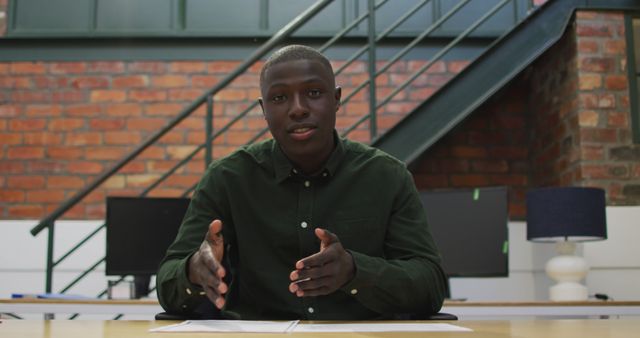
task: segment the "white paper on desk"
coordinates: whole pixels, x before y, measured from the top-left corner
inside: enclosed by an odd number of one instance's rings
[[[241,332],[274,333],[285,333],[294,328],[298,321],[253,321],[231,320],[189,320],[178,324],[170,325],[148,330],[151,332]]]
[[[303,332],[433,332],[437,331],[444,332],[453,332],[472,331],[471,329],[444,323],[363,323],[361,324],[349,323],[343,324],[299,324],[291,331],[296,333]]]

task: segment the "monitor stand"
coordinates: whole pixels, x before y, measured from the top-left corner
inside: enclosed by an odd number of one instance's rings
[[[139,299],[148,296],[148,295],[150,291],[150,284],[151,276],[150,274],[146,274],[144,275],[135,275],[134,277],[134,281],[135,291],[134,298]]]

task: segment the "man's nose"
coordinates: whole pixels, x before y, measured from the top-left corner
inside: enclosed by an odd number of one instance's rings
[[[309,115],[309,111],[307,103],[305,99],[302,95],[294,95],[292,101],[289,112],[289,115],[291,119],[295,120],[307,117]]]

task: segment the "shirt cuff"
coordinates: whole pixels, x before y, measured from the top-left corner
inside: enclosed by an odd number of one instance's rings
[[[362,294],[362,292],[367,293],[374,284],[377,274],[378,264],[375,264],[369,256],[349,250],[347,250],[353,258],[355,271],[354,278],[339,289],[344,292],[355,297]]]
[[[206,294],[201,286],[191,282],[188,277],[188,262],[193,253],[179,262],[178,269],[179,272],[177,278],[177,288],[180,310],[184,312],[191,312],[201,304],[206,297]]]

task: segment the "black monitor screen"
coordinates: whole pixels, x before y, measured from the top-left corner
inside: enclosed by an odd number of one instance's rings
[[[451,277],[491,277],[508,276],[508,214],[507,187],[490,187],[485,188],[444,191],[425,191],[420,193],[430,227],[437,245],[442,255],[443,267],[447,275]]]
[[[106,224],[106,275],[132,275],[155,274],[159,264],[169,246],[175,238],[180,225],[188,207],[190,199],[185,198],[107,197]]]

